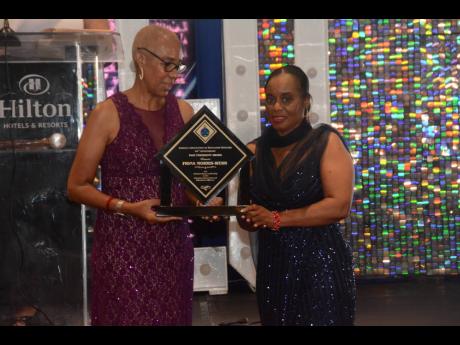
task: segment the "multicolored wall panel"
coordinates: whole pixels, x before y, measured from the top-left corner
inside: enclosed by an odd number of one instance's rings
[[[344,230],[352,245],[357,275],[380,275],[389,276],[459,274],[460,230],[459,187],[459,95],[458,84],[460,44],[459,20],[358,19],[360,20],[329,20],[329,69],[331,108],[331,122],[345,137],[354,158],[356,169],[356,188],[352,213],[344,224]]]
[[[259,48],[259,80],[260,84],[259,93],[261,105],[260,104],[262,126],[265,127],[266,123],[265,118],[265,83],[272,71],[285,65],[294,63],[294,19],[258,19],[257,25]]]

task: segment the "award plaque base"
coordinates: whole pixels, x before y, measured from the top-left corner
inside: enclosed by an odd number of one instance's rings
[[[241,215],[241,210],[247,207],[244,205],[237,206],[198,206],[200,207],[192,206],[186,206],[182,207],[172,206],[157,206],[153,208],[157,215],[158,216],[178,216],[189,217],[222,216]]]

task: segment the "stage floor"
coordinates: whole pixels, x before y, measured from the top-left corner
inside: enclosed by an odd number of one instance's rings
[[[460,277],[425,277],[402,280],[358,280],[357,285],[356,326],[460,326]],[[193,326],[214,326],[230,324],[260,326],[255,293],[251,291],[244,280],[229,282],[229,293],[224,295],[210,295],[206,292],[195,292],[193,304]],[[55,325],[81,325],[81,314],[65,310],[54,311],[49,308],[44,308],[51,315],[59,315],[68,321],[64,322],[57,318],[53,319]],[[5,306],[0,306],[0,326],[12,325]],[[43,325],[48,325],[45,319]]]
[[[460,325],[460,277],[424,277],[404,280],[382,280],[360,279],[357,283],[356,326],[441,326]],[[260,325],[255,295],[244,282],[229,283],[229,293],[225,295],[210,295],[204,292],[194,293],[193,316],[193,325],[200,326],[206,326],[233,323],[244,325]]]

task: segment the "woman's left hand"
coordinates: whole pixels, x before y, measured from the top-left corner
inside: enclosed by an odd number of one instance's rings
[[[272,228],[274,225],[273,216],[272,212],[261,206],[256,204],[251,204],[242,210],[243,216],[247,221],[252,223],[255,228],[261,227],[264,228]]]

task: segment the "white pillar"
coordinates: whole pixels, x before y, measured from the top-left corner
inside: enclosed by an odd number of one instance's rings
[[[138,31],[143,27],[149,24],[149,19],[116,19],[116,26],[117,30],[120,34],[125,60],[125,62],[121,65],[119,65],[119,78],[120,92],[130,88],[133,84],[135,79],[135,70],[134,65],[132,61],[132,44],[135,36]]]
[[[232,19],[225,19],[223,23],[224,56],[225,76],[225,93],[226,125],[243,143],[247,143],[260,135],[260,116],[258,62],[257,20],[253,19],[238,20]],[[229,222],[228,244],[229,250],[229,263],[254,288],[256,283],[256,277],[255,268],[251,253],[251,245],[249,233],[238,226],[236,218],[232,216]],[[238,182],[236,178],[229,183],[228,194],[229,204],[234,206],[237,202],[237,196]]]
[[[330,123],[330,99],[329,95],[328,62],[328,19],[296,19],[294,23],[294,45],[295,61],[296,65],[303,69],[309,78],[310,84],[310,93],[314,99],[310,113],[310,119],[313,125],[318,122]]]

